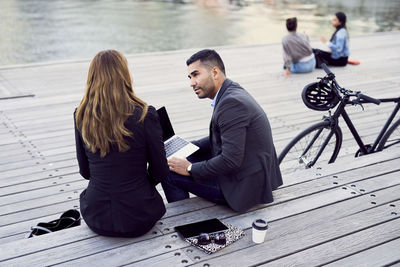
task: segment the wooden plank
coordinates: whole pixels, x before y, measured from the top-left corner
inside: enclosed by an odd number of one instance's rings
[[[397,237],[397,239],[388,242],[378,246],[369,249],[334,262],[325,266],[339,266],[343,267],[348,266],[360,266],[366,264],[370,266],[390,266],[395,263],[400,263],[399,253],[400,243],[400,239],[399,235],[392,235]]]
[[[66,243],[72,244],[69,246],[72,247],[80,241],[84,242],[88,245],[81,248],[82,252],[89,251],[93,248],[104,246],[106,244],[119,244],[119,245],[136,243],[145,240],[144,242],[153,243],[153,238],[161,235],[156,226],[146,234],[140,237],[127,239],[128,238],[108,238],[94,235],[92,231],[87,227],[80,226],[67,229],[56,233],[39,236],[29,239],[18,241],[19,246],[12,246],[13,242],[5,246],[1,245],[3,253],[0,256],[0,264],[10,266],[27,264],[19,260],[22,258],[35,256],[34,255],[38,251],[37,246],[47,250],[44,251],[50,252],[59,246],[58,241],[62,240]],[[34,266],[44,265],[44,261],[43,263]],[[50,264],[49,260],[46,264]],[[68,254],[68,251],[63,252]]]
[[[275,202],[271,204],[257,206],[246,213],[246,216],[253,212],[260,215],[268,211],[268,217],[271,217],[271,213],[276,209],[283,209],[285,208],[278,203],[287,203],[290,199],[296,203],[302,198],[302,205],[295,205],[291,202],[288,202],[288,209],[287,213],[289,214],[295,211],[300,212],[326,205],[347,199],[348,199],[359,194],[358,192],[353,190],[350,184],[343,186],[336,187],[329,182],[323,181],[313,181],[308,184],[304,183],[297,186],[276,191],[274,195]],[[166,233],[171,232],[174,226],[177,226],[177,222],[189,223],[212,217],[225,218],[236,215],[230,209],[222,207],[216,206],[191,213],[183,214],[170,219],[164,219],[162,232]],[[394,179],[398,173],[382,176],[385,182],[394,180],[395,184],[399,182]],[[245,225],[251,225],[251,215],[249,219],[243,218],[243,220],[247,222]],[[238,220],[240,216],[236,216],[235,219]]]
[[[87,186],[88,182],[83,181],[83,183],[67,183],[62,185],[58,187],[53,187],[48,190],[42,197],[24,200],[20,200],[20,201],[3,205],[0,212],[0,216],[2,216],[2,222],[6,221],[6,215],[15,214],[29,210],[41,209],[45,209],[46,206],[54,205],[68,201],[73,201],[75,200],[77,204],[79,200],[79,193]]]
[[[22,174],[19,176],[13,178],[7,177],[1,179],[0,182],[0,188],[3,187],[17,184],[29,182],[37,180],[48,179],[61,175],[73,174],[78,172],[78,168],[76,165],[72,164],[72,168],[71,166],[66,166],[61,168],[59,167],[53,168],[42,167],[42,171],[37,171],[36,173],[32,173]],[[43,168],[45,168],[45,170],[43,170]]]
[[[331,260],[354,253],[390,240],[395,236],[400,236],[400,229],[397,227],[398,221],[389,221],[389,222],[357,232],[353,234],[339,238],[299,252],[286,256],[258,266],[306,266],[317,266],[324,265]],[[162,255],[128,265],[129,266],[176,266],[184,260],[190,262],[194,260],[199,262],[205,255],[194,248],[192,249],[188,248]],[[361,260],[350,266],[362,266],[366,261]],[[373,255],[383,255],[387,258],[383,251],[379,254],[373,253]],[[349,263],[345,260],[343,260],[343,267]],[[371,266],[377,266],[381,264],[371,264]],[[190,257],[184,257],[187,255],[193,255]],[[247,233],[251,236],[251,231]],[[176,256],[175,253],[181,254]],[[185,252],[182,256],[182,251]],[[233,253],[232,257],[235,257]]]
[[[74,152],[70,153],[73,154],[73,153]],[[72,155],[71,156],[72,158]],[[37,161],[36,160],[36,162],[37,162]]]
[[[378,203],[376,197],[381,197],[383,193],[388,197],[390,194],[389,200],[397,199],[397,195],[396,190],[398,190],[398,185],[390,189],[390,192],[384,192],[379,190],[370,195],[366,195],[362,198],[363,202],[359,203],[354,202],[353,199],[345,201],[345,205],[342,210],[338,208],[339,204],[334,204],[336,205],[329,208],[330,212],[330,215],[325,214],[329,219],[333,219],[337,216],[344,216],[350,213],[356,213],[360,207],[362,210],[371,208],[371,206],[380,205],[384,205],[388,203],[388,199],[384,200],[380,199]],[[251,213],[247,213],[242,216],[236,216],[229,219],[226,221],[235,225],[242,226],[240,227],[248,228],[254,218],[266,218],[270,221],[275,219],[274,212],[273,212],[276,208],[277,212],[285,212],[288,214],[292,214],[286,211],[282,204],[281,205],[273,206],[266,208],[265,210],[257,211],[253,214]],[[313,205],[313,201],[308,202],[301,202],[303,203],[294,209],[298,212],[306,211],[307,209],[311,210],[315,208]],[[308,224],[311,219],[308,219],[304,221],[303,225]],[[314,199],[314,202],[324,201],[324,199]],[[379,204],[371,204],[372,201]],[[312,215],[313,218],[319,216],[315,215]],[[394,176],[388,180],[393,180]],[[296,201],[302,201],[300,198]],[[383,179],[380,183],[384,183]],[[322,206],[327,205],[321,203]],[[353,202],[353,205],[348,205]],[[321,217],[320,219],[322,222],[323,220]],[[363,200],[365,199],[368,201]]]
[[[389,255],[383,251],[379,251],[379,253],[370,248],[387,242],[400,235],[398,224],[398,221],[389,221],[389,222],[346,236],[322,244],[270,262],[262,265],[270,267],[275,266],[313,266],[322,265],[326,266],[327,263],[355,253],[361,254],[363,253],[357,253],[365,250],[365,256],[372,255],[377,259],[382,261],[387,260]],[[372,261],[366,257],[358,260],[358,262],[352,261],[351,256],[336,262],[330,265],[345,266],[361,266],[367,263],[370,266],[381,266],[385,264]],[[395,257],[398,261],[398,245],[397,247]]]
[[[130,267],[137,266],[137,267],[144,266],[158,267],[173,266],[186,266],[194,263],[194,261],[190,259],[191,258],[186,255],[186,253],[190,253],[194,250],[191,248],[187,248],[183,249],[179,249],[159,255],[155,257],[151,257],[147,259],[134,262],[130,264],[123,266],[132,266]],[[135,260],[133,257],[131,260]]]
[[[367,229],[373,226],[394,220],[398,223],[400,217],[394,218],[391,214],[387,212],[387,208],[382,206],[360,212],[353,215],[335,220],[332,220],[328,217],[309,227],[304,227],[304,222],[308,223],[310,214],[306,213],[277,223],[272,222],[269,232],[264,243],[257,245],[252,244],[250,231],[245,232],[247,235],[242,242],[247,242],[247,247],[233,253],[226,253],[222,255],[213,254],[211,259],[204,255],[200,262],[193,266],[202,266],[206,263],[212,266],[216,266],[234,264],[242,266],[246,266],[265,263],[297,252],[302,249],[317,246],[324,242],[338,238],[363,230]],[[393,203],[399,205],[399,200]],[[293,228],[298,228],[292,232]]]
[[[301,107],[301,112],[310,114],[314,113],[317,114],[317,112],[311,110],[306,109],[300,98],[297,95],[292,98],[296,100],[296,106],[295,104],[296,109],[287,110],[283,111],[279,108],[281,104],[269,105],[269,108],[265,111],[270,112],[274,110],[280,111],[281,115],[285,115],[286,112],[290,115],[295,115],[299,113],[293,111]],[[195,110],[193,111],[200,110],[201,105],[198,105],[203,102],[197,101],[189,101],[190,105],[185,104],[178,101],[176,103],[181,107],[187,107],[191,106],[191,108]],[[32,125],[32,121],[28,120],[29,116],[34,117],[38,117],[49,116],[49,114],[46,115],[45,112],[47,110],[43,110],[43,114],[35,114],[35,113],[27,115],[28,118],[22,116],[23,112],[21,115],[21,119],[27,123]],[[258,96],[256,93],[255,95],[254,95],[261,105],[266,104],[271,102],[271,96],[267,97],[263,95]],[[69,112],[62,116],[63,119],[67,119],[72,118],[73,107],[70,107]],[[374,105],[366,105],[366,111],[374,110]],[[352,113],[357,113],[355,114],[361,113],[357,109],[347,108]],[[386,104],[379,107],[379,110],[383,110],[390,107]],[[274,93],[276,100],[282,100],[282,96],[276,96]],[[17,123],[18,127],[23,127],[25,124]],[[184,100],[194,100],[190,97]],[[13,118],[13,121],[19,120],[17,118]],[[198,104],[193,106],[192,102]],[[396,87],[393,87],[393,90],[396,91]],[[53,119],[56,119],[57,117],[52,116]],[[23,109],[24,113],[28,110]],[[161,98],[165,101],[165,97]],[[271,106],[273,108],[271,111]],[[40,123],[40,120],[37,122]],[[387,90],[390,88],[386,88]],[[320,114],[322,112],[318,112]]]
[[[45,131],[41,134],[29,135],[28,138],[30,141],[35,143],[40,140],[46,138],[50,137],[59,138],[64,138],[68,136],[72,137],[68,140],[73,141],[68,145],[73,145],[74,140],[72,135],[73,129],[69,128],[65,130],[53,131]],[[370,123],[370,127],[365,126],[365,121],[362,120],[358,122],[357,121],[356,126],[359,131],[361,135],[371,135],[375,137],[383,125],[383,120],[374,123]],[[209,118],[203,120],[205,121],[196,122],[196,125],[192,122],[178,123],[177,131],[178,131],[182,134],[200,130],[203,129],[207,129],[207,125]],[[289,126],[282,126],[284,127],[272,128],[278,130],[274,136],[276,141],[285,140],[285,145],[292,138],[294,137],[293,133],[288,134],[281,128],[285,129]],[[348,130],[346,126],[342,124],[345,138],[351,137]],[[15,145],[20,145],[17,143],[21,143],[20,139],[15,139],[15,141],[10,141],[11,139],[8,140],[4,140],[5,144],[11,143],[15,143]],[[302,130],[302,129],[306,127],[301,124],[300,123],[298,128]],[[297,125],[291,124],[293,125],[289,127],[294,127],[297,129]],[[319,120],[313,119],[313,122],[318,122]],[[40,148],[40,150],[44,150],[46,146]],[[357,124],[361,124],[360,128]],[[180,128],[183,130],[178,130]]]
[[[348,163],[350,157],[337,160],[334,164],[327,164],[323,166],[317,163],[317,164],[314,168],[303,170],[292,174],[284,175],[284,184],[280,187],[282,188],[292,184],[307,181],[311,179],[315,179],[324,177],[328,176],[332,176],[332,178],[338,178],[340,173],[352,171],[351,176],[363,175],[367,174],[362,169],[367,166],[372,170],[376,168],[381,168],[379,163],[388,162],[384,164],[388,164],[396,168],[397,170],[396,163],[400,155],[400,150],[397,149],[389,151],[385,151],[378,153],[372,154],[357,158],[351,158],[352,160],[351,164]],[[382,171],[386,170],[384,167]],[[334,174],[337,177],[333,177]]]
[[[299,228],[304,229],[326,221],[328,217],[331,221],[351,215],[371,208],[371,204],[369,202],[371,198],[375,199],[381,205],[387,205],[395,198],[400,186],[396,186],[376,192],[374,197],[365,195],[348,200],[344,202],[338,202],[332,205],[328,206],[321,205],[321,207],[316,209],[312,206],[304,213],[299,210],[299,214],[294,216],[303,216],[300,224],[294,223],[285,230],[283,235],[296,232]],[[250,235],[248,242],[240,241],[235,244],[231,247],[226,248],[222,251],[217,253],[216,256],[228,253],[232,253],[232,257],[235,258],[235,251],[239,251],[244,248],[248,247],[250,241],[250,246],[254,245],[251,241],[251,233],[249,227],[254,218],[267,218],[269,223],[282,221],[292,217],[294,209],[289,212],[282,206],[287,204],[280,204],[266,208],[264,213],[255,213],[251,212],[229,218],[223,220],[234,225],[239,226],[244,229],[248,229],[246,233]],[[191,249],[186,255],[196,262],[202,259],[210,258],[200,251],[196,249]],[[279,233],[277,236],[276,245],[281,246]],[[156,262],[161,261],[161,258],[157,257],[152,259]],[[392,232],[390,232],[385,235],[382,235],[381,238],[390,236]],[[398,225],[397,221],[387,226]],[[306,207],[308,202],[307,202],[300,205]],[[242,264],[239,266],[247,266],[248,264]],[[280,216],[276,215],[281,212]],[[307,258],[303,259],[307,262]],[[151,260],[147,261],[151,264]],[[286,250],[286,247],[281,249]],[[378,231],[379,234],[383,233]],[[397,227],[397,233],[399,230]],[[301,199],[297,201],[302,201]]]
[[[124,246],[124,247],[112,249],[101,253],[97,253],[89,256],[65,263],[68,266],[75,264],[88,264],[89,262],[98,261],[104,262],[108,264],[113,264],[109,260],[115,259],[116,255],[120,255],[116,261],[117,266],[118,265],[140,260],[142,258],[142,254],[138,255],[140,257],[133,257],[137,254],[131,246]],[[312,220],[304,221],[304,216],[303,219],[304,223],[299,223],[298,219],[296,224],[292,220],[293,216],[289,212],[288,217],[291,222],[291,230],[283,229],[285,236],[289,235],[293,235],[300,230],[307,228],[309,229],[314,227],[314,225],[318,225],[321,219],[321,215],[317,216],[313,215]],[[235,251],[238,249],[237,246],[241,249],[245,249],[253,246],[250,239],[251,237],[249,230],[246,230],[246,234],[245,238],[238,242],[224,249],[224,253]],[[194,250],[193,253],[189,253],[189,254],[185,252],[186,256],[190,257],[193,261],[198,262],[199,256],[201,260],[206,260],[205,262],[209,263],[208,258],[214,256],[209,256],[202,253],[200,251]],[[274,221],[272,221],[271,229],[275,230]],[[248,265],[248,262],[243,262],[243,264],[238,263],[234,263],[242,265]],[[378,216],[374,219],[385,219],[382,217]],[[182,247],[176,247],[176,249],[181,250],[184,248]],[[255,218],[250,215],[246,215],[246,217]],[[278,233],[280,234],[275,237],[282,236],[282,233]],[[356,227],[360,227],[361,225],[355,224]],[[231,223],[234,219],[233,217],[229,222]],[[231,258],[231,261],[227,261],[227,265],[229,262],[233,263]],[[300,228],[295,228],[297,224]],[[281,243],[278,239],[275,241]],[[247,258],[251,254],[247,254]],[[216,253],[217,255],[222,253]],[[248,227],[242,227],[244,228],[249,228]],[[308,216],[310,214],[305,214]],[[318,218],[318,220],[313,220]],[[188,246],[186,244],[185,248]]]
[[[319,116],[307,116],[308,113],[301,113],[301,118],[303,119],[298,118],[294,118],[290,120],[285,119],[286,124],[299,129],[305,128],[304,124],[307,122],[311,123],[319,121]],[[370,117],[369,117],[368,113],[363,113],[362,116],[352,116],[358,130],[359,128],[361,132],[365,128],[364,121],[370,121]],[[372,115],[374,115],[376,122],[372,122],[372,125],[383,125],[383,119],[381,122],[377,116],[383,117],[381,118],[386,118],[388,112],[392,110],[391,107],[379,112],[383,114],[382,115],[370,113]],[[187,126],[194,126],[200,123],[193,124],[193,121],[189,121],[183,122],[184,121],[174,121],[174,125],[183,128],[191,128]],[[63,130],[56,130],[59,132],[58,136],[66,135],[71,134],[70,132],[72,129],[72,117],[70,120],[70,127]],[[203,119],[206,125],[209,119],[209,116],[205,116],[196,119],[196,121],[200,120],[201,122]],[[37,137],[33,136],[29,138],[34,140],[42,138],[39,131],[36,135]],[[49,130],[43,129],[40,131],[46,132]],[[343,123],[344,129],[342,130],[346,130],[347,126],[346,128]],[[29,134],[29,131],[25,131],[26,134]],[[299,124],[299,127],[295,126]],[[360,124],[360,126],[356,125]]]
[[[15,223],[0,227],[0,243],[6,243],[6,242],[24,239],[24,234],[33,226],[40,222],[44,222],[54,220],[55,214],[60,214],[67,209],[57,209],[59,210],[49,209],[47,210],[47,214],[43,213],[32,213],[36,216],[30,217],[25,214],[20,217],[19,221],[15,222]],[[167,211],[163,218],[172,217],[184,213],[212,206],[215,206],[215,204],[200,198],[194,198],[187,199],[176,203],[167,203],[166,205]],[[73,208],[77,208],[80,206],[78,204]],[[22,217],[26,220],[21,220],[21,217]],[[161,226],[162,224],[162,220],[159,224]],[[35,215],[41,215],[38,217]]]
[[[305,183],[298,184],[294,187],[284,187],[275,192],[275,200],[274,204],[297,198],[300,194],[307,195],[313,194],[322,190],[326,190],[329,188],[337,188],[338,191],[342,191],[343,185],[347,185],[343,188],[352,188],[349,193],[345,193],[346,196],[357,191],[355,187],[351,187],[355,181],[362,180],[369,176],[361,176],[367,173],[372,176],[373,176],[388,170],[391,166],[395,166],[397,165],[390,162],[379,168],[373,165],[370,169],[366,168],[360,168],[359,171],[351,175],[339,175],[335,178],[330,178],[330,181],[325,181],[321,178],[318,184],[308,185],[313,182],[308,179]],[[7,215],[2,218],[11,223],[10,219],[16,222],[22,217],[29,218],[29,214],[35,214],[35,212],[26,210],[25,205],[21,205],[22,209],[21,212]],[[47,199],[46,206],[43,202],[41,205],[45,205],[44,207],[40,207],[39,213],[43,216],[47,214],[53,214],[57,212],[53,209],[53,205],[57,197],[52,196]],[[172,226],[168,219],[163,220],[163,227],[172,230],[174,221],[177,218],[171,218]],[[183,218],[188,217],[193,221],[199,220],[201,218],[196,218],[196,214],[182,214]],[[204,213],[214,214],[213,208],[212,210],[200,211],[198,213]],[[77,201],[76,196],[74,197],[71,191],[64,195],[69,195],[73,200]],[[389,182],[396,180],[390,177],[397,174],[387,175]],[[66,196],[60,195],[60,202],[64,200]],[[320,201],[318,200],[312,199],[310,202]],[[221,213],[227,212],[225,209]],[[12,210],[16,211],[14,206]],[[342,194],[338,194],[339,198]],[[296,194],[291,193],[296,191]],[[62,208],[57,210],[62,211]],[[335,182],[338,184],[333,184]]]
[[[73,138],[69,138],[71,143],[69,146],[65,146],[65,144],[63,144],[64,148],[59,146],[59,142],[55,143],[54,142],[54,147],[58,147],[57,148],[50,150],[41,150],[40,154],[41,154],[45,157],[53,156],[58,156],[62,154],[70,153],[70,157],[73,158],[75,153],[74,142]],[[15,163],[20,165],[23,164],[26,166],[20,159],[21,155],[19,154],[15,156]],[[351,140],[354,144],[354,140],[351,139],[350,135],[345,136],[347,137],[344,141],[343,150],[346,149],[346,144],[347,140]],[[380,127],[376,129],[376,132],[374,131],[371,137],[375,137],[376,133],[380,129]],[[30,148],[25,151],[32,152],[33,152],[32,148]],[[34,163],[35,158],[29,160]],[[279,142],[276,142],[277,147],[279,147]],[[7,157],[9,161],[10,160],[10,156],[8,155]],[[290,140],[284,142],[285,145]],[[35,152],[31,155],[35,156]],[[11,169],[12,164],[9,168]],[[8,164],[7,167],[9,166]]]
[[[85,243],[86,249],[82,249],[82,253],[86,253],[100,249],[100,250],[108,245],[112,247],[114,246],[118,247],[124,244],[132,244],[147,239],[144,244],[152,244],[156,248],[155,251],[163,251],[164,249],[169,252],[169,248],[164,248],[156,247],[160,244],[158,242],[154,242],[153,238],[161,233],[160,232],[157,227],[157,226],[147,234],[139,238],[132,238],[128,239],[124,238],[109,238],[97,236],[86,227],[80,226],[56,233],[35,237],[34,239],[17,241],[22,246],[15,246],[11,245],[7,246],[0,245],[1,249],[5,253],[0,256],[0,264],[8,259],[12,259],[19,255],[23,254],[28,256],[32,253],[46,249],[49,251],[54,248],[53,244],[56,243],[60,246],[64,245],[74,247],[76,242],[80,240]],[[177,238],[170,235],[162,237],[167,243],[172,245],[175,243],[185,242]],[[195,203],[197,206],[200,202],[195,199],[188,199],[178,204],[188,204],[186,208],[192,208]],[[172,206],[169,214],[171,217],[174,209]],[[200,200],[205,206],[210,204]],[[36,242],[27,242],[31,240],[36,240]],[[66,237],[67,233],[73,236]],[[63,232],[63,236],[58,234]],[[142,246],[143,242],[137,246]],[[6,263],[10,265],[15,263]],[[173,204],[175,207],[178,203]],[[79,234],[83,229],[83,233]],[[64,252],[68,253],[68,249]],[[98,244],[95,246],[92,244]]]
[[[60,187],[52,187],[47,190],[48,193],[44,193],[42,189],[35,197],[35,192],[29,191],[28,194],[33,197],[34,201],[31,201],[31,198],[27,197],[23,200],[25,193],[19,194],[16,197],[17,199],[19,195],[22,195],[20,201],[12,203],[9,202],[5,207],[4,204],[0,214],[7,214],[11,212],[15,213],[21,211],[28,209],[32,209],[43,206],[47,206],[56,203],[62,202],[73,196],[73,200],[79,195],[71,196],[71,191],[80,191],[86,187],[87,183],[84,179],[81,179],[82,182],[72,183],[65,183]],[[362,174],[368,173],[370,176],[379,175],[386,172],[400,171],[395,162],[400,162],[400,158],[399,160],[386,162],[377,166],[374,165],[370,166],[364,166],[351,174],[352,177],[348,177],[351,175],[337,175],[338,177],[334,179],[336,184],[333,184],[332,179],[327,180],[328,186],[339,186],[346,183],[353,182],[353,186],[355,187],[354,183],[360,179],[366,179],[367,177]],[[308,182],[304,185],[299,185],[296,190],[302,192],[304,186],[306,191],[309,191],[308,186]],[[291,188],[285,187],[284,191],[292,190]],[[60,193],[56,193],[60,190],[64,190]]]
[[[33,166],[38,165],[44,165],[60,161],[71,160],[76,159],[76,154],[74,150],[74,153],[64,153],[53,155],[50,157],[44,157],[45,159],[40,158],[38,159],[35,158],[22,161],[22,160],[6,164],[0,164],[0,172],[4,171],[13,170],[23,167]]]
[[[304,115],[301,117],[306,117],[306,118],[310,116],[304,116]],[[71,119],[71,127],[72,125],[72,117]]]
[[[357,187],[357,184],[354,184],[354,179],[353,181],[348,177],[344,175],[342,176],[340,175],[334,179],[332,180],[338,183],[335,185],[339,188],[344,184],[346,184],[351,188],[356,191],[361,189],[365,192],[359,192],[362,193],[368,193],[369,191],[376,190],[374,189],[368,188],[368,184],[367,186],[367,190],[365,190],[362,186],[361,188]],[[284,191],[286,190],[281,191],[281,189],[277,191],[278,195],[278,198],[276,198],[275,202],[279,201],[279,194],[288,195],[288,190]],[[379,187],[382,183],[382,180],[381,182],[377,182],[372,180],[371,184]],[[385,176],[389,183],[393,181],[396,181],[396,179],[391,178],[392,176],[388,175],[390,176]],[[393,164],[389,164],[386,166],[381,166],[383,167],[378,170],[384,170],[391,171],[386,168],[391,165]],[[365,171],[370,174],[373,175],[373,171],[372,173],[367,169],[361,169],[361,171]],[[299,192],[303,192],[304,189],[300,189],[302,187],[294,189]],[[354,173],[353,176],[355,177],[359,177],[359,173]],[[376,166],[373,166],[372,169],[376,169]],[[51,205],[51,200],[47,205]],[[302,186],[307,188],[308,186],[307,184],[306,186]],[[395,173],[393,177],[394,178],[396,174]],[[285,202],[285,199],[281,200]],[[361,177],[360,179],[365,179]],[[168,225],[165,226],[168,228]],[[369,180],[368,183],[370,182]],[[278,193],[281,192],[283,193]]]
[[[70,174],[72,175],[59,176],[52,179],[48,179],[39,181],[35,181],[28,183],[24,183],[4,188],[0,188],[0,206],[2,206],[23,201],[32,200],[50,195],[58,194],[58,192],[62,192],[79,190],[87,186],[88,181],[84,179],[78,174]],[[60,191],[62,189],[65,191]]]
[[[59,203],[56,203],[49,206],[42,207],[31,210],[26,210],[15,213],[6,214],[1,216],[0,227],[6,226],[12,224],[19,222],[32,220],[33,219],[37,219],[45,216],[52,215],[60,214],[65,211],[71,209],[75,209],[79,208],[79,200],[75,198],[70,200]],[[71,197],[74,197],[74,193],[70,192]]]
[[[71,126],[67,128],[63,129],[51,130],[45,128],[41,128],[39,132],[35,136],[39,136],[38,139],[34,136],[30,136],[30,131],[25,131],[25,135],[29,135],[29,139],[33,141],[42,139],[47,137],[46,134],[44,138],[41,133],[46,133],[51,132],[55,137],[68,136],[72,136],[71,133],[73,131],[72,126],[72,117],[70,121]],[[354,120],[355,123],[361,134],[364,134],[366,128],[372,132],[371,126],[374,126],[375,132],[375,136],[383,125],[383,121],[384,120],[380,121],[378,116],[375,116],[376,122],[370,123],[368,128],[365,124],[365,121],[369,121],[368,114],[367,116],[363,116],[361,120]],[[182,123],[177,123],[178,128],[182,128],[184,130],[181,132],[189,132],[195,130],[202,129],[207,126],[209,118],[205,118],[203,123],[196,122],[194,125],[193,121]],[[293,122],[288,121],[287,123],[293,127],[297,128],[296,124],[299,125],[299,129],[304,128],[305,122],[299,122],[299,119],[294,119]],[[277,136],[275,136],[275,140],[288,139],[293,137],[293,133],[288,135],[282,132]],[[311,120],[307,119],[310,123],[319,121],[319,119],[315,118]],[[347,128],[343,124],[344,128],[345,136],[349,134]],[[378,115],[383,118],[386,118],[387,115]],[[10,143],[6,139],[5,143]],[[14,143],[18,144],[17,139]],[[306,118],[308,116],[301,116]],[[73,138],[69,139],[73,141]],[[359,126],[356,124],[361,124]]]
[[[345,191],[340,189],[336,190],[340,192],[334,192],[331,194],[335,196],[333,197],[336,198],[341,195],[345,194],[345,195],[349,195],[350,197],[350,194],[346,192]],[[166,224],[165,223],[165,220],[162,220],[163,224],[163,228]],[[314,200],[310,202],[318,203],[322,203]],[[197,212],[199,213],[202,211]],[[189,209],[192,210],[192,208]],[[24,217],[26,217],[25,215]],[[175,215],[174,217],[176,217]],[[168,219],[167,217],[166,219]],[[342,193],[343,191],[343,194]]]

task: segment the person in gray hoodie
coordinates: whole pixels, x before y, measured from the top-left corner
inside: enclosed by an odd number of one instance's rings
[[[288,76],[292,73],[305,73],[313,71],[315,68],[316,63],[312,48],[309,42],[308,36],[302,33],[297,33],[297,18],[293,17],[286,20],[286,26],[289,34],[284,37],[282,41],[283,48],[284,68],[284,75]]]

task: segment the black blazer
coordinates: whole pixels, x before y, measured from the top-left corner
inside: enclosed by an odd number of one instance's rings
[[[228,204],[234,211],[245,211],[256,204],[273,202],[272,190],[282,185],[282,179],[278,161],[272,137],[271,127],[264,111],[251,95],[238,84],[226,79],[219,91],[212,117],[210,127],[210,136],[193,143],[200,147],[200,151],[210,150],[212,156],[210,160],[194,163],[191,172],[195,180],[218,178],[221,189]]]
[[[162,132],[157,113],[154,107],[150,106],[147,114],[143,123],[138,122],[142,111],[136,107],[134,114],[125,122],[125,126],[133,133],[133,138],[125,138],[131,149],[125,152],[119,152],[117,147],[113,146],[108,154],[104,158],[100,157],[99,152],[93,153],[84,145],[82,137],[75,124],[76,149],[80,172],[83,177],[90,180],[87,189],[80,194],[80,207],[82,215],[87,225],[95,232],[101,235],[128,237],[133,237],[142,235],[149,231],[154,225],[166,212],[162,198],[154,186],[169,174],[162,136]]]

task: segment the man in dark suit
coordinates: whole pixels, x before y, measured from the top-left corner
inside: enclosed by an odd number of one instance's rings
[[[173,158],[168,161],[171,171],[169,177],[162,183],[168,202],[189,198],[189,192],[217,203],[227,203],[233,210],[241,212],[246,210],[257,204],[273,202],[272,191],[282,184],[282,180],[269,122],[264,111],[251,95],[238,84],[225,77],[225,68],[221,58],[215,51],[206,49],[198,52],[187,60],[188,72],[191,86],[199,98],[208,98],[213,99],[212,105],[214,109],[210,126],[210,136],[193,142],[200,147],[199,151],[186,159]]]

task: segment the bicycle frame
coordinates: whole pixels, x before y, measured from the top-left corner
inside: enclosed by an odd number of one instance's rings
[[[400,98],[390,98],[386,99],[380,99],[381,102],[392,102],[397,103],[394,109],[383,127],[377,138],[374,143],[369,152],[374,152],[376,148],[381,140],[386,131],[389,127],[396,115],[400,108]]]
[[[394,109],[388,119],[384,125],[375,141],[371,147],[367,148],[364,144],[361,138],[351,120],[345,109],[346,105],[354,105],[354,103],[349,100],[350,96],[345,96],[340,102],[339,106],[335,111],[333,115],[325,119],[331,121],[334,125],[338,125],[338,120],[340,116],[342,116],[359,147],[363,155],[372,153],[376,152],[376,148],[395,117],[400,108],[400,98],[394,98],[378,99],[382,102],[390,102],[397,103]],[[326,145],[333,133],[335,129],[334,127],[331,131],[331,133],[327,139],[327,142],[324,143],[319,152],[318,155],[313,163],[315,163],[322,152],[325,148]],[[371,103],[366,101],[360,101],[360,103]]]
[[[313,138],[310,143],[303,152],[299,159],[300,160],[308,166],[313,166],[319,158],[328,143],[329,143],[330,139],[334,133],[335,129],[334,127],[330,132],[328,136],[325,140],[317,154],[315,158],[312,162],[305,162],[304,158],[303,158],[304,156],[309,150],[322,132],[322,129],[317,132]]]

